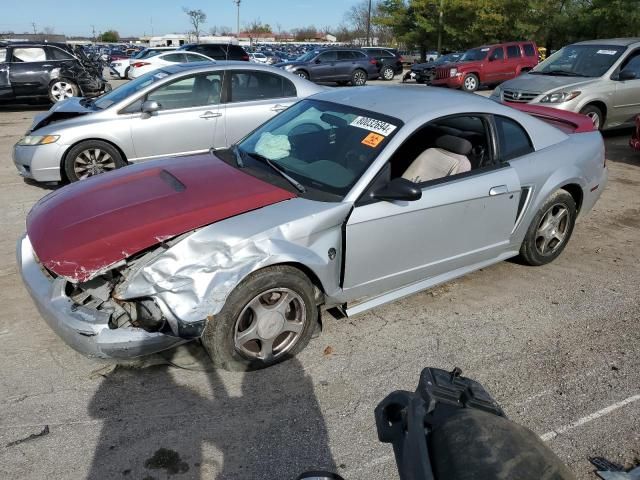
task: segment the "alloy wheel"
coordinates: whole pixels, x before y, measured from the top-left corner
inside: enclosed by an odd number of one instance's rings
[[[557,203],[550,207],[541,218],[536,231],[535,242],[536,249],[539,254],[544,256],[548,256],[553,254],[563,245],[566,240],[570,224],[569,211],[565,205],[561,203]]]
[[[115,162],[111,156],[106,152],[98,148],[93,148],[82,151],[75,159],[74,164],[74,171],[78,179],[82,180],[95,175],[109,171],[114,170],[116,166]]]
[[[467,77],[464,82],[465,85],[465,89],[469,91],[474,91],[477,87],[477,83],[474,77]]]
[[[353,75],[353,81],[354,85],[359,86],[363,86],[366,82],[366,76],[364,72],[360,71],[356,71]]]
[[[51,93],[53,98],[57,101],[60,101],[72,97],[74,93],[72,84],[63,81],[59,81],[54,83],[51,87]]]
[[[392,68],[388,67],[383,70],[383,78],[386,80],[392,80],[394,76],[394,72]]]
[[[600,128],[600,115],[596,112],[591,111],[585,114],[589,117],[592,121],[595,128],[598,129]]]
[[[236,321],[234,332],[234,345],[236,350],[245,357],[254,360],[271,361],[287,353],[298,341],[304,329],[307,320],[305,304],[300,295],[288,288],[274,288],[256,295],[243,309]]]

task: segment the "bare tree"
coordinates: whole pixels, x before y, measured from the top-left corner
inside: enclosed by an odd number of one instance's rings
[[[200,34],[202,24],[206,22],[207,15],[200,9],[190,9],[186,7],[182,7],[184,12],[189,18],[189,21],[193,28],[192,34],[196,37],[196,43],[199,43]]]
[[[218,29],[218,34],[224,36],[230,35],[232,32],[232,31],[231,27],[227,26],[220,26]]]

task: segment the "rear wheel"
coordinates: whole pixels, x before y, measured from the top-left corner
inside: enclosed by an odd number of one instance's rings
[[[544,203],[534,218],[528,230],[520,250],[520,256],[528,265],[537,266],[549,263],[557,258],[565,248],[570,238],[574,228],[577,211],[575,202],[571,194],[564,190],[556,190]]]
[[[67,178],[70,182],[74,182],[85,179],[91,176],[106,172],[125,166],[126,162],[118,150],[112,145],[106,142],[98,140],[88,140],[80,143],[71,149],[67,154],[64,160],[63,168]]]
[[[603,113],[601,109],[594,105],[587,105],[579,112],[582,114],[588,116],[592,120],[593,124],[596,129],[601,130],[604,124],[604,117]]]
[[[79,96],[80,92],[79,87],[73,82],[69,81],[65,79],[60,79],[53,82],[49,87],[49,96],[50,100],[54,103],[64,100],[71,97]]]
[[[295,72],[295,74],[304,79],[309,80],[309,75],[306,71],[302,70],[299,70]]]
[[[367,74],[364,70],[358,69],[352,73],[351,82],[353,86],[363,86],[366,84],[367,78]]]
[[[131,67],[127,67],[125,70],[124,74],[122,78],[125,79],[129,79],[129,72]]]
[[[215,365],[228,370],[240,371],[264,368],[285,360],[299,353],[309,343],[318,320],[318,309],[315,302],[314,287],[306,276],[298,269],[288,266],[274,266],[257,271],[252,274],[233,290],[227,299],[221,312],[208,322],[201,338],[202,343]]]
[[[382,68],[381,74],[382,78],[387,81],[393,80],[393,79],[395,75],[394,69],[390,66],[386,66]]]
[[[474,74],[467,74],[464,78],[462,88],[464,91],[471,92],[475,92],[479,87],[479,81],[478,77]]]

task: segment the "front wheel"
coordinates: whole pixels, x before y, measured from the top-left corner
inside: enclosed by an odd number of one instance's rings
[[[382,78],[387,81],[393,80],[393,79],[395,75],[394,69],[390,66],[386,66],[382,68],[381,74]]]
[[[599,108],[594,105],[587,105],[579,112],[582,114],[587,116],[591,119],[595,129],[601,130],[603,126],[604,122],[604,117],[603,113],[600,108]]]
[[[257,271],[252,274],[233,290],[220,313],[209,320],[200,340],[215,365],[227,370],[240,371],[261,369],[283,361],[297,354],[307,345],[310,340],[318,321],[318,309],[316,305],[313,286],[307,277],[298,269],[288,266],[274,266]]]
[[[51,102],[56,103],[71,97],[79,96],[80,92],[79,87],[74,83],[70,81],[64,79],[60,79],[53,82],[49,87],[49,97]]]
[[[88,140],[80,143],[71,149],[65,157],[63,166],[67,179],[71,182],[75,182],[102,173],[107,172],[125,166],[126,162],[118,150],[112,145],[106,142],[98,140]]]
[[[467,74],[464,78],[462,88],[464,91],[471,92],[475,92],[479,87],[479,81],[478,77],[474,74]]]
[[[544,203],[534,218],[527,232],[520,250],[520,257],[528,264],[534,266],[540,266],[551,262],[559,256],[566,246],[570,238],[574,228],[577,212],[576,204],[572,196],[566,190],[556,190]]]
[[[365,71],[358,69],[359,70],[355,70],[352,74],[351,82],[353,86],[363,86],[366,84],[367,78],[367,74]]]
[[[309,80],[309,75],[306,71],[300,70],[299,70],[294,73],[305,80]]]

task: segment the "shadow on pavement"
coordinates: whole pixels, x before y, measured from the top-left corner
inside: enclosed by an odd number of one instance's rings
[[[206,360],[198,360],[195,368],[202,373],[187,372],[167,365],[159,365],[141,369],[118,367],[104,379],[88,407],[92,418],[103,420],[103,424],[88,478],[92,480],[110,478],[160,479],[175,475],[181,479],[294,479],[303,471],[315,469],[336,470],[329,448],[326,426],[315,395],[311,378],[305,375],[300,363],[294,358],[282,364],[256,372],[232,374],[224,372],[225,378],[242,375],[241,393],[232,394],[227,390],[219,372],[209,368]],[[181,375],[190,379],[189,387],[182,383]],[[199,385],[194,376],[202,380]]]

